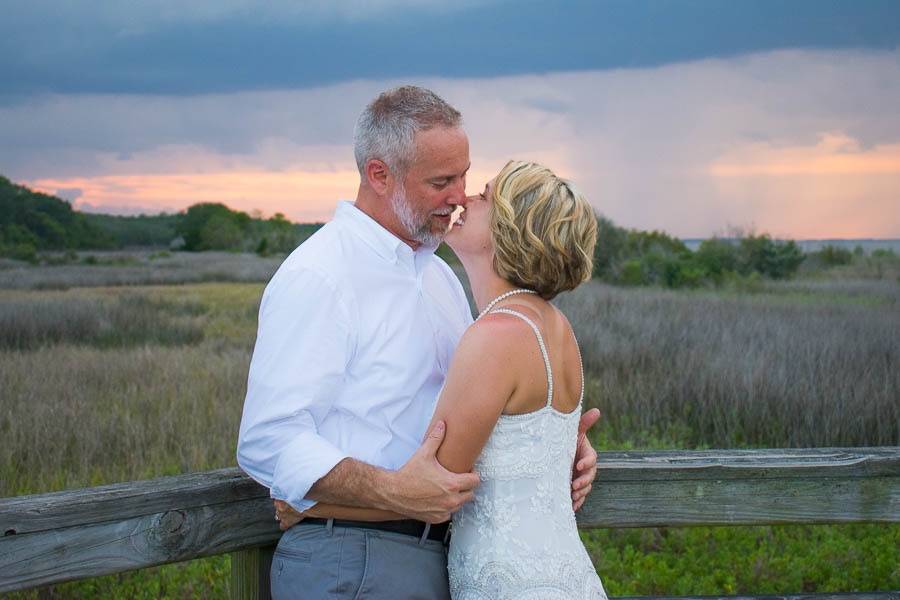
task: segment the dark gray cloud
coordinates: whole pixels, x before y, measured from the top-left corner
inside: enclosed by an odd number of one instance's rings
[[[332,3],[321,1],[255,3],[243,0],[178,3],[168,0],[127,3],[105,0],[74,4],[39,0],[4,4],[0,30],[0,94],[8,102],[35,93],[121,93],[186,95],[247,90],[309,88],[348,80],[420,77],[486,77],[562,71],[645,67],[710,57],[724,57],[779,48],[851,48],[892,49],[900,45],[900,3],[893,0],[651,0],[577,0],[561,3],[527,0],[457,3],[451,7],[402,1]]]

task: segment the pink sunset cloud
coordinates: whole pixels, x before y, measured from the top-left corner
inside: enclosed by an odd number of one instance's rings
[[[142,212],[152,208],[159,212],[177,212],[199,202],[219,202],[237,210],[248,212],[257,211],[267,217],[279,211],[294,221],[324,221],[331,217],[337,199],[354,197],[358,181],[358,172],[354,171],[320,172],[291,171],[287,172],[241,171],[189,174],[145,174],[100,176],[87,178],[39,179],[27,183],[37,189],[50,193],[62,188],[79,188],[82,194],[72,202],[75,208],[89,207],[95,211],[107,206],[116,206],[120,212]]]

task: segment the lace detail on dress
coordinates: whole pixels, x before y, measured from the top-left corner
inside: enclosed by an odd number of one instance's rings
[[[552,407],[552,374],[549,360],[539,328],[523,314],[507,309],[495,309],[521,318],[531,325],[540,344],[548,376],[548,401],[542,409],[522,415],[501,415],[474,467],[482,479],[473,501],[463,506],[454,516],[448,564],[451,594],[454,600],[555,599],[606,599],[606,594],[578,534],[569,491],[581,409],[581,398],[576,409],[564,414]]]

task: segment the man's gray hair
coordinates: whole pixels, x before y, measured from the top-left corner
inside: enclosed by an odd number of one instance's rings
[[[402,86],[385,91],[369,104],[359,117],[354,134],[354,154],[361,177],[365,180],[365,166],[368,160],[377,159],[385,162],[395,176],[402,178],[415,158],[415,136],[417,132],[435,127],[455,128],[461,126],[461,113],[454,108],[432,91],[417,86]]]

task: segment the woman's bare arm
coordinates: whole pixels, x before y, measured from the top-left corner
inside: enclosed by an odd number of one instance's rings
[[[487,316],[466,331],[457,348],[431,423],[442,420],[446,423],[446,432],[444,440],[437,452],[437,459],[446,469],[458,473],[470,472],[503,410],[516,388],[517,370],[528,348],[526,334],[534,335],[527,327],[523,327],[515,317],[499,314]]]

